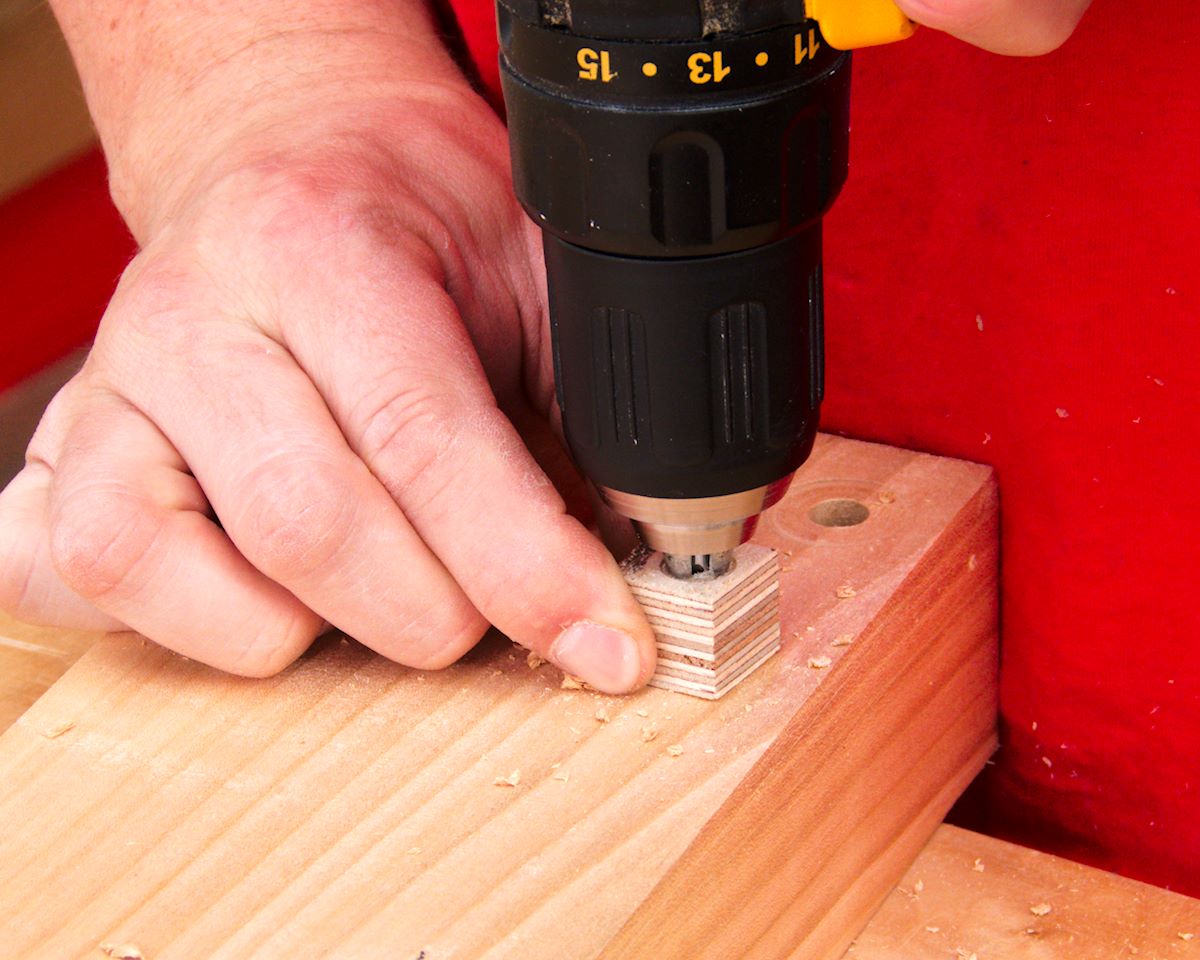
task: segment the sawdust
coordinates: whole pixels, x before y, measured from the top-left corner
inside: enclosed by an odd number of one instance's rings
[[[536,670],[548,661],[546,660],[531,650],[527,656],[527,664],[531,670]]]
[[[977,559],[975,554],[971,554],[968,559],[967,566],[969,571],[974,571],[977,567]]]
[[[553,779],[564,783],[568,782],[570,774],[566,771],[559,771],[553,775]]]
[[[130,943],[117,944],[107,943],[101,943],[98,948],[105,954],[115,960],[144,960],[144,954],[136,944]]]
[[[39,732],[45,739],[56,739],[71,730],[76,726],[75,721],[67,720],[55,724]]]
[[[810,668],[818,670],[828,668],[832,663],[831,657],[823,656],[813,657],[808,659],[808,665]]]
[[[1195,934],[1190,932],[1181,932],[1177,934],[1177,935],[1180,940],[1187,941],[1191,941],[1195,938]]]
[[[895,493],[888,491],[883,491],[878,494],[877,499],[879,503],[884,505],[894,503],[896,499]]]
[[[574,690],[584,690],[591,689],[584,681],[579,678],[569,674],[564,674],[560,685],[561,689]]]
[[[981,858],[976,858],[973,863],[972,870],[975,872],[985,872],[985,865]]]
[[[605,708],[601,707],[596,710],[594,717],[598,722],[606,724],[610,722],[611,718],[608,712]]]
[[[843,584],[837,588],[835,594],[837,598],[842,600],[854,598],[857,594],[855,589],[848,584]]]
[[[968,951],[961,947],[956,949],[956,954],[959,960],[978,960],[978,956],[977,953]]]
[[[840,634],[832,640],[831,645],[835,647],[840,647],[852,645],[854,637],[850,634]]]
[[[515,787],[520,783],[521,777],[519,768],[505,777],[498,776],[493,781],[493,785],[504,787]]]
[[[679,757],[684,752],[683,747],[679,744],[671,744],[666,749],[666,753],[672,757]]]
[[[659,732],[656,726],[652,724],[648,725],[644,725],[641,729],[641,740],[646,743],[650,742],[657,738]]]
[[[1052,908],[1050,904],[1044,902],[1031,906],[1029,909],[1030,913],[1036,916],[1041,917],[1045,916],[1052,912]]]
[[[408,855],[416,856],[422,853],[422,848],[419,846],[414,846],[409,848],[407,852]]]
[[[926,926],[925,928],[926,932],[932,933],[936,933],[940,932],[940,927],[934,926]]]
[[[643,709],[636,709],[636,714],[640,717],[644,717],[642,718],[648,717],[649,714],[647,710]]]

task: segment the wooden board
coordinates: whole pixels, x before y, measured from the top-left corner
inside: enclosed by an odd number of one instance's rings
[[[96,634],[39,628],[0,618],[0,732],[12,723],[98,639]]]
[[[1063,957],[1072,960],[1195,960],[1200,957],[1200,901],[979,834],[943,825],[847,954],[847,960],[967,960],[1039,960]]]
[[[0,823],[21,825],[0,836],[0,921],[9,953],[23,957],[95,957],[97,943],[136,943],[149,960],[176,957],[508,957],[831,957],[839,954],[893,885],[994,745],[996,505],[990,471],[974,465],[824,437],[791,494],[763,525],[760,540],[781,553],[783,650],[728,696],[714,703],[654,689],[624,699],[562,689],[552,668],[531,669],[510,645],[495,637],[455,668],[433,675],[408,671],[331,637],[281,677],[254,682],[223,676],[124,634],[99,643],[0,739]],[[861,526],[825,528],[808,520],[810,508],[830,498],[856,498],[872,511]],[[831,658],[824,670],[807,666],[815,655]]]

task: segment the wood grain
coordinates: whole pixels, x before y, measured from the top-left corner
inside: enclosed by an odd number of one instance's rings
[[[1066,956],[1074,960],[1188,960],[1200,957],[1200,901],[982,835],[943,824],[901,882],[851,948],[846,960],[943,960],[974,955],[980,960],[1041,960]]]
[[[418,675],[332,637],[279,677],[255,682],[223,676],[124,634],[94,648],[0,739],[0,823],[21,825],[0,838],[0,924],[10,954],[25,957],[95,957],[98,943],[136,943],[148,958],[424,957],[831,957],[839,954],[907,867],[945,811],[994,747],[996,506],[990,471],[974,465],[824,437],[790,496],[764,523],[760,540],[781,553],[783,650],[729,695],[715,703],[652,689],[624,699],[560,689],[556,670],[528,668],[523,655],[495,636],[450,671]],[[811,506],[831,497],[852,497],[871,506],[871,517],[858,527],[824,528],[807,519]],[[818,653],[832,661],[824,670],[807,666]],[[51,740],[45,733],[66,722],[75,726]]]
[[[76,660],[100,638],[98,634],[41,628],[15,622],[0,615],[0,731],[4,730],[32,705],[42,693],[68,669]]]

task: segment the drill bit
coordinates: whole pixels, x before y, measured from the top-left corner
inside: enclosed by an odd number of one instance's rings
[[[711,580],[726,574],[733,567],[733,551],[725,551],[705,554],[686,554],[680,555],[667,553],[663,555],[662,568],[668,575],[681,580]]]

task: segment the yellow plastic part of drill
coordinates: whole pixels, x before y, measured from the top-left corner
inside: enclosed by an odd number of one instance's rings
[[[819,23],[823,37],[829,45],[837,49],[846,50],[892,42],[911,36],[917,27],[891,0],[806,0],[806,14]]]

